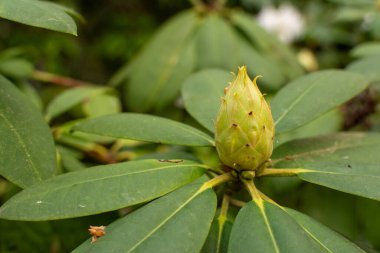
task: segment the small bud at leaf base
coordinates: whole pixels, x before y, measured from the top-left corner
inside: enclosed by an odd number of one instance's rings
[[[237,170],[256,170],[270,158],[273,150],[274,128],[274,124],[270,108],[257,86],[256,81],[258,75],[252,82],[247,73],[245,66],[239,68],[238,74],[235,80],[225,90],[225,96],[222,98],[221,105],[215,124],[216,130],[215,135],[216,147],[221,161],[226,165]]]

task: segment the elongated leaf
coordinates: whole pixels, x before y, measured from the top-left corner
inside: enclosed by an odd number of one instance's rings
[[[0,59],[0,74],[14,78],[22,79],[27,78],[31,75],[34,70],[34,66],[28,61],[24,59],[20,58],[13,58],[9,59]]]
[[[295,78],[304,73],[294,53],[284,44],[278,40],[275,35],[273,35],[267,32],[249,15],[239,11],[231,11],[231,17],[232,23],[236,25],[250,40],[251,43],[261,52],[265,53],[265,56],[269,56],[272,60],[274,67],[282,69],[282,73],[290,80]]]
[[[307,124],[302,126],[298,128],[287,132],[281,133],[275,136],[275,142],[274,146],[277,147],[286,142],[291,140],[304,138],[330,134],[338,132],[342,130],[343,124],[343,116],[341,110],[338,108],[332,110],[317,118]]]
[[[49,2],[42,1],[36,0],[0,0],[0,17],[21,23],[33,26],[52,30],[72,34],[77,36],[77,28],[75,23],[73,19],[66,13],[68,11],[64,7],[60,7]]]
[[[147,160],[142,160],[109,165],[99,166],[75,172],[67,173],[53,178],[33,187],[28,188],[12,198],[0,208],[0,218],[18,220],[41,220],[58,219],[83,216],[110,211],[148,201],[165,194],[181,186],[190,182],[199,177],[205,172],[204,166],[191,162],[183,161],[179,163],[173,163],[169,161]]]
[[[50,120],[71,109],[87,98],[92,97],[90,96],[103,93],[108,90],[106,88],[84,87],[80,87],[78,88],[73,88],[61,93],[50,102],[46,109],[45,117]]]
[[[274,168],[294,168],[299,169],[298,177],[306,181],[349,193],[377,200],[380,200],[380,155],[380,134],[351,133],[341,133],[327,136],[304,139],[292,141],[283,145],[276,149],[272,157]]]
[[[84,252],[130,252],[161,253],[178,252],[195,253],[199,252],[206,237],[216,208],[216,197],[213,190],[199,191],[201,184],[194,184],[184,187],[161,198],[152,202],[129,215],[117,221],[106,228],[106,236],[99,238],[96,243],[91,244],[89,239],[73,252],[77,253]]]
[[[122,111],[121,106],[120,99],[117,97],[113,95],[107,94],[98,94],[90,97],[90,99],[86,100],[83,105],[83,110],[87,117],[98,117],[104,115],[119,113]]]
[[[0,174],[14,183],[22,187],[27,187],[44,180],[54,175],[56,171],[55,152],[54,142],[50,130],[38,110],[14,85],[0,75]]]
[[[227,71],[215,69],[208,69],[193,74],[184,82],[182,90],[182,96],[184,100],[184,104],[186,109],[199,123],[212,132],[214,132],[214,123],[220,106],[220,102],[224,89],[233,78],[233,76]]]
[[[196,68],[202,70],[208,68],[219,68],[235,72],[238,66],[247,65],[247,68],[250,75],[260,75],[264,76],[261,87],[267,90],[276,90],[286,81],[281,71],[275,63],[262,55],[254,49],[252,45],[243,38],[234,30],[232,25],[220,15],[216,14],[209,14],[203,21],[196,35],[196,50],[198,63]]]
[[[135,60],[134,59],[117,79],[124,80],[123,76],[128,78],[126,92],[126,102],[133,111],[144,112],[153,109],[156,105],[160,108],[172,101],[180,90],[181,84],[186,77],[193,71],[195,62],[193,47],[191,36],[197,22],[197,16],[195,12],[189,11],[180,14],[169,21],[155,36]]]
[[[319,223],[308,216],[295,210],[286,207],[285,211],[302,227],[304,231],[324,245],[324,248],[326,248],[326,252],[351,252],[364,253],[365,251],[360,248],[337,233],[325,226]]]
[[[137,140],[159,143],[173,144],[193,146],[214,146],[214,141],[210,136],[190,126],[171,120],[151,115],[131,113],[122,113],[120,114],[108,115],[92,119],[79,124],[73,128],[75,130],[95,134],[113,137]]]
[[[376,55],[380,55],[380,42],[366,42],[368,43],[363,43],[357,46],[353,49],[351,50],[350,54],[354,57],[366,57]]]
[[[197,69],[214,68],[220,68],[232,71],[239,65],[239,54],[237,53],[239,49],[238,36],[223,18],[217,14],[210,14],[204,18],[202,23],[199,28],[196,35]]]
[[[258,252],[263,253],[291,253],[298,252],[335,253],[346,252],[365,253],[362,250],[342,237],[338,234],[319,224],[306,216],[299,213],[293,210],[283,208],[277,205],[267,202],[252,202],[247,203],[239,213],[232,229],[229,247],[229,252],[234,253]]]
[[[238,53],[240,54],[239,65],[241,66],[246,65],[252,80],[254,76],[260,75],[263,76],[258,83],[259,88],[263,91],[267,91],[271,92],[276,91],[283,85],[285,84],[285,77],[276,63],[268,57],[260,53],[253,48],[250,44],[246,42],[241,39],[239,45],[239,49]]]
[[[277,93],[271,102],[272,113],[276,126],[276,133],[282,133],[294,129],[312,121],[314,119],[347,101],[364,90],[370,84],[365,78],[359,74],[351,73],[346,71],[332,70],[325,70],[306,75],[293,81]]]
[[[361,74],[366,77],[369,81],[374,82],[379,82],[380,80],[380,55],[374,55],[376,56],[371,56],[360,59],[354,62],[347,66],[347,70],[352,72]]]
[[[209,234],[205,243],[203,246],[201,253],[227,253],[229,240],[230,235],[233,224],[233,221],[228,217],[218,215],[213,221],[210,229]]]

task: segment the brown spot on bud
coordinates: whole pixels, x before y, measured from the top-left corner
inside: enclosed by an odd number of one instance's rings
[[[234,123],[233,122],[232,127],[234,127],[234,128],[238,127],[238,125]]]
[[[250,144],[246,143],[248,144],[245,144],[246,147],[250,147]]]
[[[247,114],[250,116],[254,115],[253,114],[253,112],[251,111]]]

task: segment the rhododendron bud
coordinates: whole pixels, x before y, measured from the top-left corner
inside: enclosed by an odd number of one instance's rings
[[[256,80],[259,76],[256,77],[252,82],[247,73],[245,66],[239,68],[238,74],[236,78],[225,90],[225,95],[222,99],[221,106],[216,121],[216,134],[215,132],[216,147],[221,161],[226,165],[237,170],[255,170],[259,168],[269,160],[273,150],[274,124],[270,108],[261,92],[257,87]]]

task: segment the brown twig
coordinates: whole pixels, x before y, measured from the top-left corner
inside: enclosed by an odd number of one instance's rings
[[[51,73],[39,70],[35,70],[31,75],[31,79],[43,82],[46,82],[65,87],[71,87],[92,86],[99,86],[96,84],[79,80],[64,76],[58,75]]]

